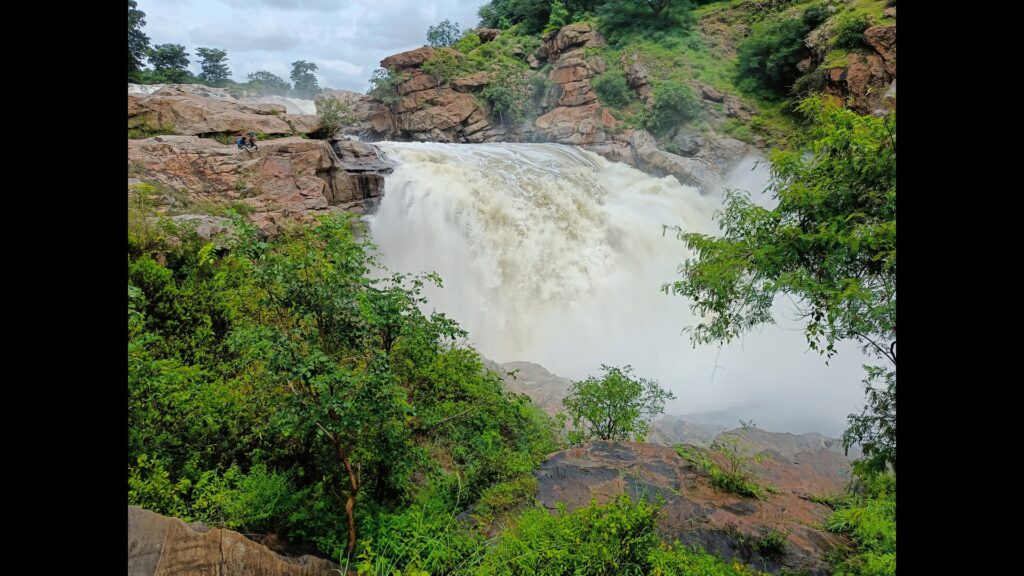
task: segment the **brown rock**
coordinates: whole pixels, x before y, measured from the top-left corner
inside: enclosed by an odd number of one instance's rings
[[[310,556],[294,559],[278,555],[265,546],[252,541],[234,531],[216,528],[206,530],[189,528],[180,519],[167,517],[133,506],[128,506],[128,576],[160,576],[214,574],[221,576],[337,576],[340,567],[330,561]]]
[[[490,42],[496,39],[501,33],[501,29],[489,28],[478,28],[474,31],[480,39],[482,43]]]
[[[703,99],[710,101],[720,103],[724,101],[725,94],[711,86],[710,85],[702,84],[701,89]]]
[[[593,144],[603,142],[607,139],[606,131],[615,127],[617,123],[607,110],[595,102],[584,106],[568,107],[560,106],[536,119],[535,124],[539,132],[550,139],[561,143],[572,144]]]
[[[546,38],[544,45],[545,51],[548,56],[556,56],[560,53],[575,47],[600,47],[605,45],[605,38],[587,23],[582,22],[567,25]]]
[[[481,71],[467,76],[455,79],[452,83],[452,87],[457,91],[462,92],[472,92],[479,91],[487,85],[490,79],[490,75],[486,72]]]
[[[270,104],[243,104],[234,99],[215,98],[184,92],[174,93],[170,90],[162,89],[150,95],[128,95],[128,129],[146,127],[152,130],[170,129],[177,134],[186,135],[221,133],[242,133],[250,130],[264,133],[285,135],[293,133],[292,128],[279,116],[283,111],[281,106]]]
[[[896,8],[894,5],[883,10],[883,18],[889,18],[896,19]]]
[[[251,153],[240,150],[235,145],[222,145],[215,140],[186,136],[163,136],[142,140],[128,140],[128,162],[144,181],[182,192],[195,204],[201,201],[224,204],[242,199],[258,212],[274,212],[286,216],[300,217],[306,213],[326,210],[343,202],[377,197],[383,193],[383,180],[366,175],[388,173],[390,166],[378,163],[379,157],[374,147],[359,142],[347,143],[336,152],[326,141],[297,138],[286,138],[259,142],[259,151]]]
[[[895,78],[896,52],[896,24],[886,26],[874,26],[867,29],[864,34],[865,39],[882,58],[885,62],[888,73]]]
[[[435,49],[431,47],[423,47],[404,52],[387,57],[380,61],[381,67],[391,70],[401,70],[420,66],[424,61],[434,55]]]
[[[597,95],[591,88],[590,81],[586,81],[572,82],[564,85],[564,90],[558,101],[559,106],[580,106],[597,101]]]
[[[319,116],[314,115],[292,114],[281,114],[280,116],[291,128],[293,133],[304,134],[312,133],[318,131],[321,127],[321,122]]]
[[[400,95],[405,96],[411,93],[425,90],[439,86],[438,81],[431,75],[418,71],[416,71],[415,75],[409,80],[399,85],[397,89]]]

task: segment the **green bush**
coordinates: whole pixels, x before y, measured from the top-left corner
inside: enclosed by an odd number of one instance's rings
[[[768,97],[778,97],[787,95],[790,87],[799,75],[797,63],[808,55],[804,40],[810,30],[803,20],[789,19],[755,25],[750,36],[738,45],[737,52],[737,66],[735,79],[738,86],[746,92],[761,94]]]
[[[702,110],[697,98],[688,86],[677,80],[668,80],[656,86],[654,90],[654,103],[652,111],[646,122],[646,126],[653,134],[662,135],[674,128],[688,123],[697,118]]]
[[[609,70],[594,80],[593,85],[594,89],[602,103],[607,106],[618,108],[623,108],[629,105],[635,98],[635,94],[629,86],[626,79],[624,71],[619,70]]]
[[[463,34],[461,38],[452,45],[452,48],[464,54],[468,54],[481,45],[481,40],[475,32],[471,31],[468,31]]]
[[[822,24],[831,16],[831,12],[826,6],[820,5],[815,5],[804,10],[802,17],[803,22],[808,29],[812,30]]]
[[[469,71],[463,67],[453,51],[442,48],[436,50],[433,55],[425,60],[421,66],[421,70],[430,75],[441,85],[446,85],[452,80]]]
[[[838,504],[837,508],[828,521],[826,526],[829,531],[847,535],[853,540],[857,548],[853,553],[836,558],[836,576],[896,576],[896,476],[890,472],[882,473],[872,472],[862,466],[855,466],[857,481],[851,496]]]
[[[374,71],[370,79],[370,88],[367,93],[392,108],[399,101],[401,97],[398,92],[398,86],[408,79],[406,75],[389,69],[385,69],[381,68]]]
[[[850,50],[867,49],[869,46],[864,36],[864,31],[872,25],[866,16],[858,16],[840,23],[837,27],[833,41],[835,47]]]
[[[505,65],[493,74],[490,83],[481,91],[481,95],[491,108],[491,116],[501,124],[510,126],[522,120],[525,116],[525,98],[528,87],[525,82],[523,70],[515,66]]]
[[[698,549],[692,549],[678,544],[668,545],[659,541],[656,524],[658,507],[643,500],[634,503],[625,494],[603,506],[593,502],[568,514],[563,507],[556,516],[541,507],[532,508],[521,514],[512,527],[503,533],[475,573],[481,576],[516,576],[526,574],[542,576],[601,576],[605,575],[644,576],[655,574],[666,576],[754,576],[756,572],[738,563],[730,565]]]
[[[326,98],[318,101],[318,113],[321,124],[321,131],[326,135],[325,138],[329,138],[335,135],[336,132],[344,126],[352,123],[354,118],[351,108],[347,102],[334,98]]]

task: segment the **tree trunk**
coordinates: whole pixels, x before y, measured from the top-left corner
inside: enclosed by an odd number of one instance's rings
[[[349,536],[346,551],[347,557],[351,558],[353,554],[356,542],[357,535],[354,516],[354,509],[355,499],[359,486],[358,479],[352,467],[348,457],[340,441],[337,445],[338,454],[344,465],[349,476],[351,488],[345,506],[348,523]]]

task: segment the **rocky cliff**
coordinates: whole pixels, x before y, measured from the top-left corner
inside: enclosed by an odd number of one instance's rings
[[[303,136],[321,130],[318,117],[286,114],[280,105],[247,103],[233,98],[222,90],[190,85],[168,85],[150,94],[128,95],[129,138],[128,143],[128,193],[149,190],[158,212],[172,217],[178,222],[199,222],[200,233],[215,234],[221,227],[208,216],[229,207],[243,210],[265,233],[276,234],[288,219],[304,220],[317,213],[334,210],[364,212],[373,210],[384,190],[384,175],[391,171],[392,165],[375,146],[340,137],[328,140],[308,139]],[[249,131],[261,132],[271,138],[258,141],[258,151],[240,150],[233,142],[235,135]],[[143,138],[138,137],[152,131],[165,134]]]

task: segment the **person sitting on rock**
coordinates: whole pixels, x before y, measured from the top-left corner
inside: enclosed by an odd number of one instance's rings
[[[247,136],[243,135],[238,138],[236,142],[238,149],[242,149],[247,147]]]
[[[254,132],[250,131],[247,138],[247,147],[254,149],[258,151],[258,146],[256,143],[256,136]]]

